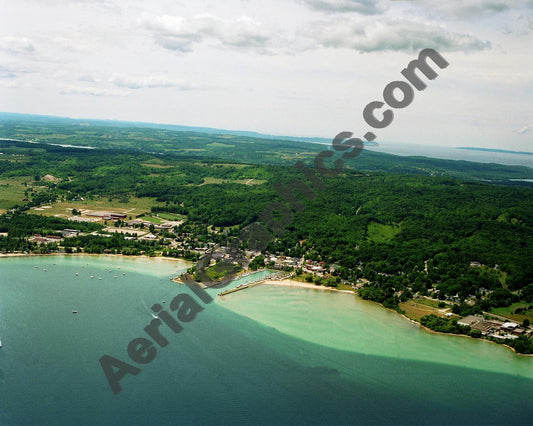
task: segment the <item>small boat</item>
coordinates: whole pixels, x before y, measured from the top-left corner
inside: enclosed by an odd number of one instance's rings
[[[159,317],[156,315],[151,311],[149,309],[141,298],[141,300],[144,306],[147,311],[152,317],[154,319],[159,320]]]
[[[77,314],[79,312],[76,310],[72,310],[73,315],[74,314]]]
[[[102,280],[102,278],[100,277],[97,279]]]
[[[45,272],[48,270],[46,268],[42,270]]]
[[[80,274],[77,272],[76,271],[75,276],[78,276]]]
[[[0,349],[2,347],[2,343],[0,339]]]
[[[91,275],[90,278],[93,279],[95,277]]]

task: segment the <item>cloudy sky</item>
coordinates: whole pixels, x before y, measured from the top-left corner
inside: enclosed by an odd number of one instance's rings
[[[404,79],[399,72],[426,47],[436,49],[450,64],[446,69],[435,68],[439,75],[424,91],[416,91],[410,106],[395,110],[394,121],[386,129],[374,129],[378,141],[455,146],[473,146],[533,151],[533,0],[451,0],[447,1],[367,0],[0,0],[0,111],[92,118],[132,120],[255,131],[280,135],[333,137],[341,131],[351,131],[360,138],[371,129],[364,121],[362,111],[369,102],[383,99],[383,88],[391,81]]]

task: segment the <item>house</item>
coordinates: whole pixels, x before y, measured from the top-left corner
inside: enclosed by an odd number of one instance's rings
[[[161,224],[154,224],[154,228],[157,229],[172,229],[173,226],[171,224],[163,223]]]
[[[472,326],[472,325],[481,321],[483,321],[483,318],[481,317],[476,316],[472,315],[469,315],[462,318],[456,323],[459,325],[468,326]]]
[[[87,211],[85,214],[90,217],[95,217],[99,218],[103,220],[114,220],[123,219],[127,217],[127,215],[122,213],[116,213],[104,211]]]
[[[42,234],[35,234],[29,239],[34,242],[47,243],[60,241],[63,237],[52,235],[47,235],[44,237],[40,235]]]
[[[470,326],[472,327],[470,328],[479,330],[484,334],[489,334],[494,333],[499,330],[502,324],[501,322],[496,321],[492,321],[482,320],[481,322],[475,323]]]
[[[124,219],[128,216],[126,214],[120,213],[110,213],[110,216],[112,220],[123,219]]]
[[[501,325],[501,327],[502,329],[507,330],[513,330],[517,328],[518,326],[518,324],[511,322],[506,322]]]
[[[63,229],[61,232],[63,236],[65,238],[77,236],[79,234],[79,230],[73,229]]]
[[[150,233],[149,233],[145,235],[140,238],[142,240],[153,240],[158,238],[154,235]]]

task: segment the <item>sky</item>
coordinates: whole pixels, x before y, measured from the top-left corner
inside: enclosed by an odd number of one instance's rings
[[[362,138],[370,130],[377,135],[376,141],[442,146],[469,146],[526,151],[533,151],[533,0],[449,0],[445,2],[417,0],[92,0],[0,0],[0,111],[85,118],[127,120],[256,131],[266,134],[332,138],[343,130]],[[373,101],[383,101],[383,89],[392,81],[406,81],[400,72],[425,48],[435,49],[450,65],[443,69],[433,66],[438,75],[422,92],[415,89],[412,103],[404,108],[392,109],[395,118],[387,128],[373,129],[363,119],[364,106]],[[403,93],[394,91],[399,101]]]

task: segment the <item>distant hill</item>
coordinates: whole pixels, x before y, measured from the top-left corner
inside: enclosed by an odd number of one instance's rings
[[[533,152],[521,151],[517,151],[498,149],[485,148],[473,147],[458,147],[455,149],[469,150],[487,152],[507,153],[512,154],[529,155],[533,155]]]
[[[26,122],[41,123],[41,124],[50,123],[69,125],[92,125],[116,127],[131,127],[161,129],[177,131],[197,132],[208,134],[232,135],[266,139],[297,141],[324,144],[331,144],[331,139],[316,137],[301,137],[273,135],[250,131],[231,130],[214,128],[167,124],[158,123],[95,119],[77,119],[65,117],[42,115],[35,115],[4,112],[0,112],[0,120],[11,119],[22,120]]]
[[[0,138],[29,141],[62,146],[88,147],[172,156],[176,158],[207,160],[213,159],[252,164],[293,165],[299,160],[311,166],[318,152],[331,149],[331,144],[317,141],[327,139],[279,137],[251,132],[232,131],[219,129],[106,120],[84,120],[59,117],[4,113],[0,113]],[[365,149],[359,157],[345,161],[345,167],[363,172],[370,172],[453,177],[463,179],[516,186],[533,186],[533,169],[528,167],[441,159],[419,156],[399,156]]]

